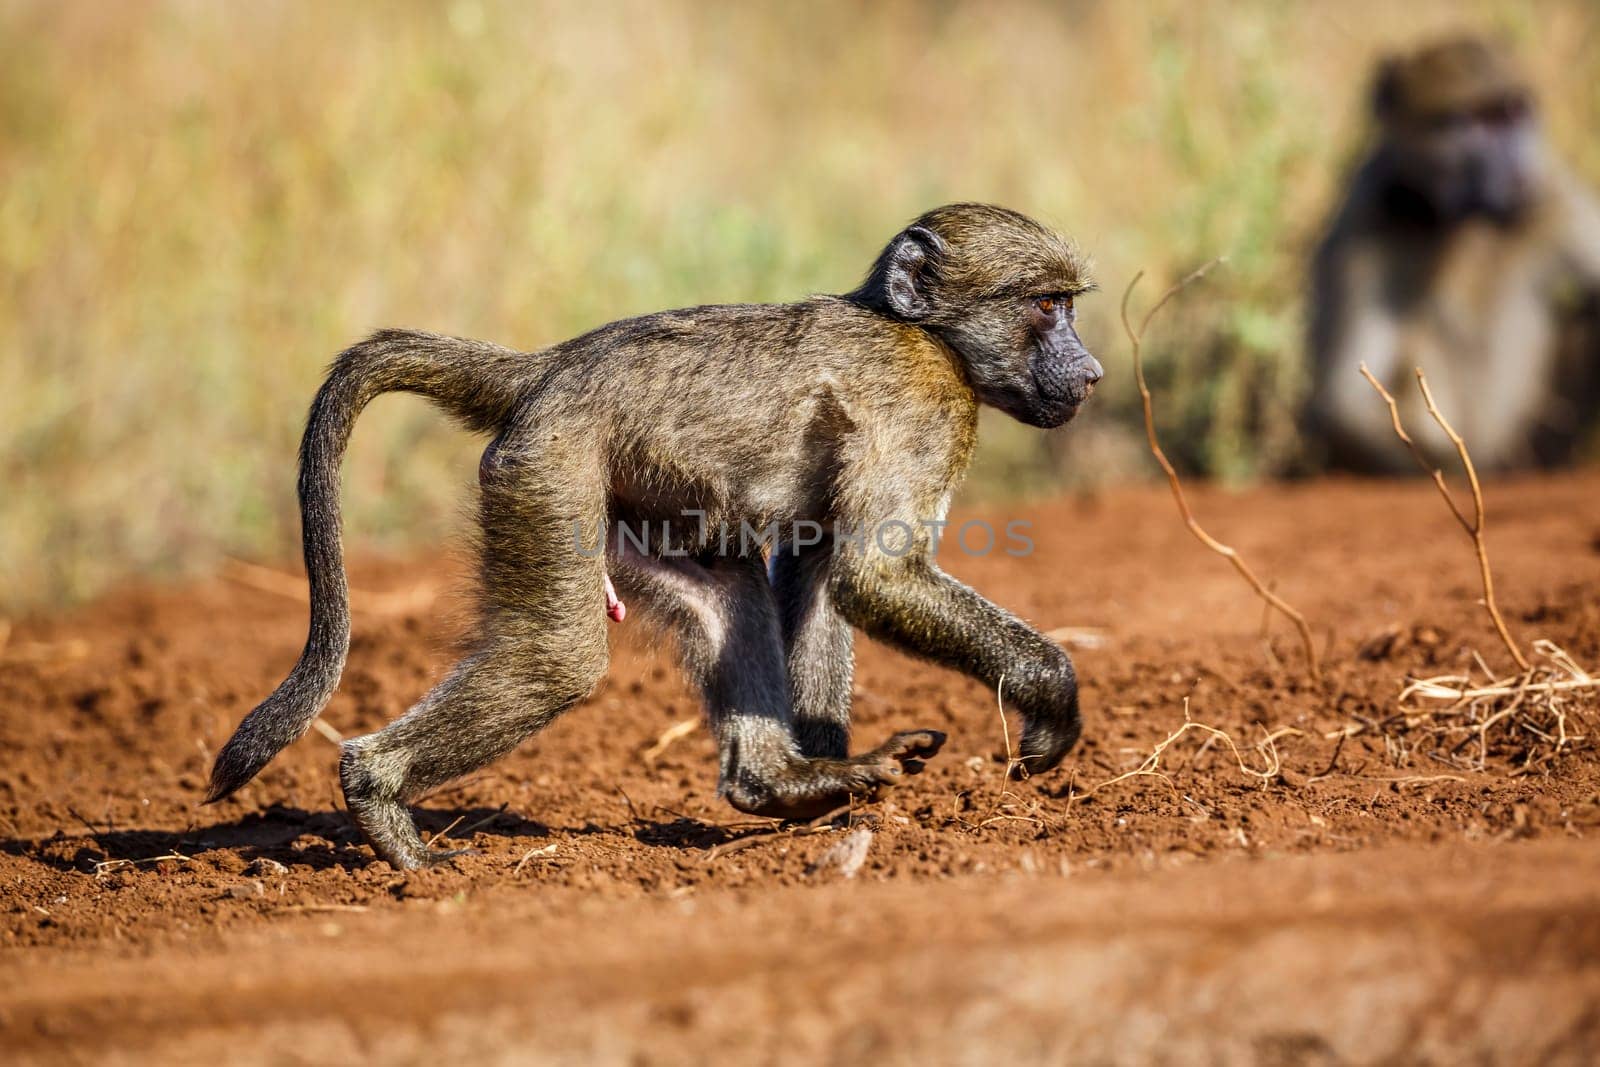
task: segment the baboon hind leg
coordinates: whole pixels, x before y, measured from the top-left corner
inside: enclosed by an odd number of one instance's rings
[[[776,595],[793,707],[796,738],[803,756],[841,759],[848,756],[853,672],[853,629],[833,605],[827,588],[828,570],[833,554],[827,545],[805,548],[781,547],[773,552],[772,581]]]
[[[602,481],[580,463],[563,465],[558,457],[531,454],[526,441],[507,433],[486,456],[482,488],[481,633],[476,648],[404,716],[376,733],[344,742],[340,775],[349,813],[377,854],[398,869],[428,866],[457,853],[427,849],[405,805],[430,790],[469,773],[502,756],[588,695],[603,676],[607,663],[603,559],[583,555],[574,546],[573,522],[593,531],[603,515]]]
[[[624,558],[617,563],[614,577],[634,595],[665,615],[679,636],[685,667],[699,684],[720,752],[720,789],[733,807],[748,813],[787,819],[814,818],[847,804],[852,796],[871,797],[921,769],[923,760],[937,753],[945,738],[934,730],[900,732],[874,750],[856,757],[812,757],[803,752],[796,738],[788,672],[776,598],[760,557],[721,558],[702,563]]]

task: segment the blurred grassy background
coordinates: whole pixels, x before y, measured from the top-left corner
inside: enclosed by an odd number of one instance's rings
[[[1097,261],[1105,292],[1085,303],[1083,333],[1110,373],[1091,410],[1058,441],[991,419],[969,494],[1031,492],[1147,473],[1115,304],[1133,271],[1148,269],[1147,298],[1178,273],[1218,253],[1231,261],[1159,323],[1148,349],[1168,444],[1189,469],[1236,481],[1278,468],[1296,449],[1303,257],[1362,135],[1368,68],[1382,51],[1461,25],[1503,32],[1519,46],[1544,97],[1552,140],[1588,179],[1600,178],[1600,13],[1592,3],[1186,3],[594,3],[0,3],[0,461],[5,467],[0,602],[16,605],[82,597],[125,575],[203,571],[225,553],[291,559],[299,543],[292,468],[305,408],[330,355],[379,325],[407,325],[537,347],[622,315],[699,302],[784,300],[852,287],[882,243],[911,215],[950,199],[989,199],[1029,212],[1075,236]],[[360,425],[347,465],[347,538],[369,549],[427,541],[457,526],[478,447],[414,398],[384,398]]]

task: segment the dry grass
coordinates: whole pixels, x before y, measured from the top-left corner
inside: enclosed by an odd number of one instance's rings
[[[0,6],[0,454],[6,466],[6,522],[0,525],[0,599],[14,604],[87,595],[124,573],[211,568],[227,554],[286,559],[296,551],[292,463],[305,406],[329,355],[377,325],[423,326],[535,347],[623,314],[704,301],[782,299],[851,285],[893,227],[933,202],[986,198],[1018,206],[1076,235],[1114,293],[1139,263],[1170,280],[1217,250],[1231,258],[1209,301],[1186,305],[1148,363],[1177,465],[1234,479],[1276,466],[1294,453],[1302,257],[1359,135],[1366,69],[1383,48],[1462,23],[1506,30],[1532,58],[1556,143],[1590,178],[1600,178],[1598,13],[1581,0],[1199,6],[1168,0],[1137,4],[617,4],[75,4],[14,0]],[[455,526],[473,447],[417,400],[380,401],[358,431],[347,469],[351,539],[371,548],[433,538]],[[1023,427],[992,421],[972,487],[1020,491],[1139,470],[1136,395],[1114,360],[1099,398],[1057,451]],[[1092,346],[1110,349],[1116,308],[1087,300],[1083,332]]]
[[[1158,743],[1139,765],[1080,791],[1069,790],[1067,802],[1082,801],[1111,786],[1138,777],[1155,778],[1167,786],[1176,800],[1182,800],[1183,795],[1162,767],[1161,761],[1168,748],[1191,731],[1207,735],[1206,747],[1218,741],[1227,747],[1241,773],[1263,785],[1276,781],[1282,772],[1282,763],[1275,744],[1282,738],[1301,735],[1302,731],[1291,727],[1282,727],[1265,733],[1261,740],[1255,743],[1254,748],[1263,761],[1263,769],[1252,768],[1245,760],[1232,736],[1220,728],[1192,719],[1187,697],[1184,702],[1184,723]]]
[[[1340,739],[1371,732],[1381,736],[1392,763],[1403,766],[1418,754],[1469,772],[1501,771],[1515,775],[1548,771],[1575,749],[1593,744],[1595,695],[1600,689],[1600,678],[1581,667],[1561,648],[1542,638],[1532,643],[1536,658],[1527,671],[1496,675],[1479,661],[1477,672],[1406,679],[1401,686],[1394,713],[1381,720],[1352,724],[1326,736]]]
[[[1387,405],[1395,433],[1406,446],[1422,470],[1429,474],[1454,518],[1472,541],[1479,566],[1485,608],[1503,645],[1521,671],[1530,671],[1530,663],[1510,633],[1497,602],[1485,538],[1485,506],[1480,482],[1467,445],[1437,406],[1422,368],[1415,369],[1416,381],[1427,411],[1456,449],[1467,480],[1473,504],[1473,514],[1470,519],[1457,504],[1448,487],[1442,470],[1431,466],[1403,425],[1395,399],[1362,362],[1358,369]]]
[[[1477,680],[1471,675],[1439,676],[1409,681],[1399,696],[1408,727],[1423,725],[1437,737],[1443,758],[1479,771],[1487,768],[1492,754],[1503,756],[1518,774],[1543,769],[1556,762],[1576,745],[1589,743],[1593,730],[1594,693],[1600,690],[1600,679],[1581,668],[1564,650],[1545,639],[1533,642],[1540,661],[1515,674]]]
[[[1516,673],[1496,677],[1475,652],[1474,657],[1485,679],[1479,682],[1470,674],[1409,680],[1397,700],[1401,711],[1378,725],[1389,751],[1403,756],[1422,746],[1440,761],[1480,771],[1487,769],[1492,747],[1509,758],[1518,774],[1554,765],[1574,744],[1586,742],[1590,724],[1584,706],[1574,701],[1600,688],[1600,680],[1579,666],[1565,651],[1546,639],[1533,642],[1541,663],[1532,663],[1511,633],[1498,606],[1485,535],[1486,509],[1482,488],[1468,446],[1436,404],[1423,370],[1414,371],[1425,409],[1455,448],[1468,484],[1472,505],[1471,516],[1458,505],[1441,470],[1429,464],[1402,422],[1396,400],[1363,363],[1359,370],[1389,409],[1394,432],[1433,481],[1453,518],[1472,541],[1484,596],[1481,602],[1499,639],[1517,667]],[[1337,734],[1341,742],[1365,727],[1349,727]],[[1409,734],[1420,730],[1420,739]]]

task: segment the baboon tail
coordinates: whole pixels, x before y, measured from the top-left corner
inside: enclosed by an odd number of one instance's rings
[[[430,397],[470,428],[483,432],[503,426],[523,393],[535,361],[527,354],[481,342],[412,331],[384,330],[338,355],[312,405],[301,445],[298,490],[303,525],[303,547],[310,594],[310,624],[307,642],[297,664],[274,692],[246,716],[216,757],[205,803],[222,800],[250,781],[277,753],[304,734],[335,692],[345,664],[350,638],[348,591],[342,556],[339,491],[341,459],[358,415],[370,400],[383,392],[406,391]]]

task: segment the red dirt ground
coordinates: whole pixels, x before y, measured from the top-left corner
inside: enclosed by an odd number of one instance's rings
[[[1600,1049],[1600,755],[1578,740],[1558,759],[1534,736],[1504,732],[1481,772],[1426,730],[1392,720],[1404,677],[1509,664],[1482,612],[1471,548],[1427,483],[1318,482],[1242,493],[1196,491],[1196,512],[1312,621],[1327,664],[1321,684],[1308,681],[1294,635],[1279,623],[1263,641],[1260,604],[1225,564],[1189,539],[1163,489],[1129,489],[1020,509],[1034,524],[1031,558],[944,556],[947,567],[1041,626],[1096,629],[1099,645],[1077,650],[1086,718],[1084,741],[1060,771],[1009,787],[996,697],[977,684],[862,642],[855,701],[858,746],[900,728],[937,727],[952,739],[923,775],[848,820],[871,835],[854,879],[826,860],[853,829],[795,833],[742,817],[716,798],[714,748],[702,729],[651,751],[697,705],[668,659],[639,643],[635,619],[620,626],[612,676],[591,701],[501,763],[424,801],[424,831],[479,851],[448,868],[401,876],[370,856],[340,812],[334,745],[313,731],[232,801],[198,808],[211,753],[294,661],[304,634],[304,606],[259,576],[163,590],[130,590],[67,616],[17,621],[0,659],[0,1048],[21,1061],[319,1062],[353,1057],[474,1060],[987,1062],[1008,1054],[1048,1061],[1591,1061]],[[1548,637],[1585,666],[1600,667],[1600,472],[1490,485],[1489,543],[1507,622],[1524,645]],[[444,558],[358,565],[356,636],[344,682],[323,720],[342,735],[370,731],[398,714],[447,667],[466,612],[451,588],[462,568]],[[1136,766],[1184,722],[1185,700],[1193,719],[1227,731],[1252,769],[1270,766],[1259,741],[1273,731],[1282,771],[1268,781],[1242,772],[1225,744],[1193,729],[1165,750],[1164,772],[1088,789]],[[1576,702],[1570,729],[1585,734],[1597,702]],[[1380,724],[1338,743],[1328,735],[1364,722]]]

